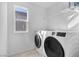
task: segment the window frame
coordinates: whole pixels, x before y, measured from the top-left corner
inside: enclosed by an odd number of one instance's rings
[[[14,32],[17,33],[27,33],[28,31],[28,25],[29,27],[28,23],[29,25],[29,19],[28,15],[29,13],[27,8],[22,6],[19,6],[15,5],[14,8]],[[21,8],[26,10],[27,15],[27,19],[25,20],[23,20],[19,19],[21,20],[16,19],[16,8]],[[17,31],[16,28],[16,21],[19,21],[26,22],[26,30],[24,31]]]

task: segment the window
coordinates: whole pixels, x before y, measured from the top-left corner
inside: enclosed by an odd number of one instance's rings
[[[28,12],[27,8],[19,6],[15,6],[14,11],[15,16],[14,14],[15,24],[14,28],[15,26],[15,32],[19,33],[23,33],[28,32]]]
[[[79,7],[79,2],[69,2],[69,6],[70,8]]]

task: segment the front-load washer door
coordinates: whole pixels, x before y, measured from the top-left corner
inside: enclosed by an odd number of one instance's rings
[[[63,47],[62,46],[56,38],[52,37],[48,37],[45,39],[44,46],[45,52],[48,57],[64,57],[65,56]]]
[[[41,38],[37,33],[35,36],[35,44],[37,48],[40,48],[41,44]]]

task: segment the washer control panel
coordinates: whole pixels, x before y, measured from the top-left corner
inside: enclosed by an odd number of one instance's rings
[[[66,36],[66,32],[57,32],[56,36],[65,37]]]
[[[55,32],[52,32],[52,35],[55,35]]]

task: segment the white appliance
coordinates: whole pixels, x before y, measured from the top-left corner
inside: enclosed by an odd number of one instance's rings
[[[39,53],[43,56],[52,57],[64,57],[69,55],[69,51],[66,50],[68,50],[67,46],[66,37],[66,32],[62,32],[48,31],[38,31],[35,36],[35,42],[36,48],[38,52]]]

